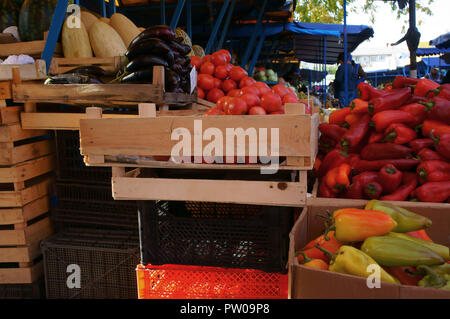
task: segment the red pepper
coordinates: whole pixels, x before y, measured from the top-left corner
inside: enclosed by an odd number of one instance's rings
[[[384,134],[382,133],[378,133],[374,131],[372,132],[371,133],[369,139],[368,144],[371,144],[379,142],[384,138]]]
[[[362,82],[358,84],[357,89],[357,94],[359,98],[363,100],[368,101],[375,98],[389,94],[390,92],[374,88],[370,84],[363,82]]]
[[[419,79],[402,76],[396,76],[392,83],[392,87],[395,89],[403,88],[407,86],[408,85],[416,85]]]
[[[425,148],[432,147],[434,144],[433,140],[430,138],[426,138],[422,139],[416,139],[412,141],[409,142],[409,146],[410,146],[414,153],[418,154],[421,150]]]
[[[361,152],[361,158],[364,160],[374,160],[395,159],[399,159],[404,158],[411,157],[412,149],[406,146],[393,143],[376,143],[372,144],[369,144],[364,147]]]
[[[382,185],[377,182],[372,182],[365,185],[364,190],[365,195],[370,199],[379,199],[383,191]]]
[[[416,171],[419,176],[419,182],[422,184],[426,182],[431,182],[450,181],[450,164],[444,161],[434,160],[428,160],[430,161],[425,161],[420,164],[416,169]]]
[[[338,193],[344,190],[350,186],[349,175],[351,171],[350,164],[344,163],[330,170],[329,170],[324,178],[324,180],[328,187],[332,192]]]
[[[384,267],[385,270],[391,275],[399,280],[402,285],[418,286],[419,281],[423,278],[423,276],[415,274],[416,272],[417,274],[417,270],[415,267],[409,266],[399,266],[395,267]]]
[[[428,148],[423,148],[425,149],[420,150],[417,154],[421,161],[436,160],[444,161],[447,160],[438,153]]]
[[[431,136],[430,135],[432,131],[435,136],[439,136],[442,134],[446,133],[450,133],[450,126],[446,124],[439,121],[427,120],[426,119],[423,123],[422,128],[422,135],[427,138]]]
[[[425,202],[439,202],[441,203],[447,200],[450,196],[450,182],[448,179],[447,181],[435,182],[428,182],[417,188],[416,193],[420,201]]]
[[[393,193],[401,184],[402,183],[403,173],[397,169],[394,165],[390,164],[386,164],[379,172],[379,181],[382,187],[383,187],[384,193],[389,194]]]
[[[339,125],[344,123],[345,122],[345,118],[351,111],[352,110],[348,107],[340,109],[334,111],[330,114],[328,122],[331,124],[337,124]]]
[[[360,181],[357,179],[356,181],[354,178],[351,184],[343,194],[341,197],[349,199],[364,199],[363,188]]]
[[[375,129],[377,132],[381,132],[385,130],[389,125],[399,123],[412,123],[416,121],[413,115],[408,112],[399,110],[386,110],[388,111],[383,111],[376,114],[372,117],[372,121],[375,125]]]
[[[354,147],[358,145],[365,137],[369,130],[370,114],[365,114],[360,121],[350,126],[349,130],[342,136],[341,141],[341,147],[346,150],[350,147]]]
[[[402,185],[394,192],[388,195],[383,196],[380,198],[381,200],[398,201],[405,201],[408,197],[414,190],[417,186],[418,182],[417,174],[412,172],[403,172]]]
[[[350,127],[354,124],[359,122],[362,119],[363,115],[364,114],[357,114],[352,112],[345,117],[345,121],[348,125],[348,127]]]
[[[393,88],[392,83],[387,83],[384,87],[383,89],[384,91],[388,91],[389,92],[393,90]]]
[[[425,105],[418,103],[412,103],[403,106],[398,110],[404,111],[409,113],[413,116],[415,120],[408,124],[414,127],[423,123],[423,122],[426,118],[426,114]]]
[[[360,182],[361,186],[363,187],[367,184],[371,182],[378,182],[379,175],[378,172],[372,171],[366,171],[354,176],[353,179],[354,183],[356,181]]]
[[[336,141],[340,141],[342,135],[346,133],[348,129],[343,128],[336,124],[322,123],[319,126],[319,130],[323,136],[324,135],[330,137]]]
[[[350,107],[352,111],[352,113],[358,114],[361,113],[368,113],[368,101],[366,101],[362,99],[356,98],[358,99],[355,99],[351,102]]]
[[[420,97],[415,95],[411,95],[409,98],[404,104],[405,105],[421,102],[425,102],[428,101],[428,98],[424,97]]]
[[[405,170],[410,170],[416,167],[419,163],[421,162],[415,159],[385,159],[381,160],[375,160],[371,161],[365,160],[358,160],[354,165],[354,170],[357,172],[373,171],[377,171],[381,169],[385,165],[391,163],[400,170],[404,171]]]
[[[440,85],[437,83],[429,79],[423,78],[418,81],[414,89],[414,95],[423,97],[431,90],[437,89]]]
[[[411,95],[411,90],[408,86],[408,88],[404,88],[394,92],[386,92],[389,94],[376,98],[369,101],[368,109],[370,113],[378,113],[382,111],[397,109],[403,105],[407,102]]]
[[[321,135],[319,139],[319,150],[324,153],[327,153],[336,148],[337,142],[332,138],[325,135]]]
[[[412,129],[408,127],[403,124],[397,123],[393,124],[391,124],[385,131],[385,136],[383,140],[383,141],[387,141],[392,142],[396,144],[405,144],[415,139],[417,136],[416,132]]]
[[[449,100],[450,98],[450,86],[443,84],[445,85],[442,85],[436,89],[428,91],[425,96],[428,97],[432,97],[436,96]]]
[[[420,230],[415,231],[411,232],[408,232],[407,234],[414,237],[429,241],[429,242],[433,242],[426,232],[425,228]]]
[[[317,176],[320,178],[326,175],[327,172],[333,168],[338,166],[348,161],[348,154],[343,151],[339,149],[335,149],[331,151],[324,157],[324,158],[321,166],[318,172]]]
[[[433,120],[442,122],[448,125],[450,124],[450,100],[445,99],[438,97],[433,97],[430,101],[426,102],[418,102],[425,106],[426,114],[426,118],[429,120]]]
[[[434,143],[435,150],[439,153],[438,154],[445,158],[445,159],[450,160],[450,133],[444,133],[439,136],[435,137],[434,134],[434,130],[432,130],[430,134],[431,137]]]
[[[337,194],[332,191],[327,185],[325,181],[321,181],[319,187],[318,195],[319,197],[330,198],[336,198]]]

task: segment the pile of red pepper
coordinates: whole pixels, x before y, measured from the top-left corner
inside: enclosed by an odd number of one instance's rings
[[[330,114],[328,123],[320,123],[319,153],[314,166],[314,172],[319,181],[318,197],[361,199],[377,199],[399,201],[411,200],[426,202],[449,202],[450,198],[450,84],[440,84],[428,79],[419,79],[397,76],[391,84],[382,89],[377,89],[366,83],[360,83],[357,88],[359,97],[352,101],[350,107],[337,110]]]

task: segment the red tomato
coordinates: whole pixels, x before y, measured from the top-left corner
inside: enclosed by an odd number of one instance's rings
[[[282,101],[279,95],[271,92],[267,92],[269,93],[264,94],[262,98],[261,99],[261,105],[268,113],[278,111],[281,109],[282,105]]]
[[[241,90],[237,89],[234,89],[230,90],[227,94],[228,96],[235,97],[239,97],[241,94]]]
[[[213,107],[208,110],[203,114],[204,116],[217,115],[225,115],[225,113],[221,110],[216,107]]]
[[[202,59],[202,64],[203,64],[207,62],[212,62],[212,55],[205,55]]]
[[[237,85],[236,82],[230,79],[227,79],[223,81],[222,86],[222,90],[227,93],[232,90],[237,89]]]
[[[206,91],[208,91],[214,88],[215,81],[213,76],[208,74],[199,74],[197,80],[197,86]]]
[[[273,112],[268,113],[270,114],[285,114],[285,112],[283,111],[277,111]]]
[[[248,112],[249,115],[263,115],[267,114],[266,110],[260,106],[254,106],[250,108]]]
[[[250,86],[254,84],[255,82],[256,84],[256,80],[253,79],[253,78],[246,76],[244,78],[243,77],[239,83],[239,86],[242,90],[242,88]]]
[[[202,63],[202,59],[200,57],[196,56],[191,56],[191,62],[190,62],[192,66],[195,66],[196,70],[199,71]]]
[[[228,73],[229,74],[231,70],[234,66],[232,64],[228,64],[226,65]]]
[[[221,110],[225,110],[227,108],[228,102],[232,100],[233,98],[234,97],[226,96],[222,96],[216,103],[216,107],[220,109]]]
[[[225,65],[228,63],[227,58],[224,53],[218,52],[216,52],[212,54],[212,63],[216,66]]]
[[[226,66],[224,65],[220,65],[215,68],[214,77],[215,75],[215,77],[223,80],[224,79],[228,77],[228,73],[229,73]]]
[[[230,71],[230,78],[235,81],[238,82],[240,82],[244,77],[248,76],[248,72],[239,66],[233,66]]]
[[[282,102],[283,104],[288,103],[298,103],[299,101],[298,97],[292,94],[287,94],[282,98]]]
[[[212,63],[210,62],[206,62],[202,64],[200,68],[200,72],[201,74],[205,74],[214,75],[215,67],[216,66]]]
[[[256,88],[258,89],[260,93],[260,97],[261,97],[266,93],[271,92],[271,90],[269,86],[265,83],[263,82],[257,82],[251,85],[251,86]]]
[[[197,87],[197,94],[198,98],[204,99],[205,97],[205,93],[203,89],[199,87]]]
[[[260,105],[261,100],[260,100],[259,96],[254,94],[248,93],[241,95],[240,98],[244,99],[246,102],[249,108]]]
[[[226,110],[226,114],[233,115],[245,115],[249,109],[245,100],[239,97],[237,97],[230,101],[229,100]]]
[[[225,49],[222,49],[216,52],[221,53],[225,55],[227,63],[230,63],[231,62],[231,58],[232,58],[230,53],[229,51]]]
[[[241,94],[253,94],[258,96],[259,98],[260,92],[256,87],[250,86],[248,86],[241,89]]]
[[[220,98],[224,97],[224,95],[223,91],[217,88],[214,88],[210,90],[207,95],[207,100],[214,103],[218,103],[217,102]]]
[[[282,84],[278,84],[272,87],[272,92],[279,95],[282,99],[285,95],[292,93],[291,92],[287,87]]]
[[[220,89],[221,89],[222,83],[222,81],[220,79],[216,78],[214,78],[214,87]]]

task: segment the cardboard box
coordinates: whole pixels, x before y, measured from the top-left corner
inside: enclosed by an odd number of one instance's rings
[[[290,234],[289,269],[289,299],[334,299],[338,298],[359,299],[409,299],[413,298],[450,299],[450,291],[410,286],[381,283],[381,288],[367,288],[366,278],[348,275],[327,271],[313,269],[300,265],[295,255],[295,250],[299,249],[321,234],[324,230],[323,219],[316,215],[329,210],[331,214],[335,209],[346,207],[364,208],[364,206],[353,205],[339,206],[318,205],[304,208],[302,213],[296,222]],[[428,235],[437,243],[450,246],[450,210],[444,205],[440,208],[421,208],[408,207],[408,209],[431,219],[433,224],[427,231]]]

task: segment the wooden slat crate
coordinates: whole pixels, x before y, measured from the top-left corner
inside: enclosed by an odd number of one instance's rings
[[[306,202],[306,171],[312,167],[317,150],[318,130],[318,115],[309,116],[304,114],[303,104],[285,104],[287,114],[271,116],[213,116],[203,117],[198,113],[182,116],[156,116],[155,104],[141,104],[139,108],[140,118],[118,119],[101,119],[101,108],[88,108],[88,119],[80,119],[80,138],[81,152],[85,157],[85,164],[93,166],[113,166],[112,179],[113,198],[121,200],[185,200],[291,206],[303,206]],[[192,164],[158,161],[150,157],[154,155],[170,157],[173,146],[178,142],[171,139],[172,132],[177,128],[185,128],[194,136],[195,120],[201,120],[203,129],[216,128],[222,131],[224,136],[227,128],[254,128],[279,129],[279,156],[286,159],[280,164],[279,170],[292,173],[288,180],[270,180],[270,176],[247,180],[243,178],[224,180],[207,178],[208,170],[221,170],[240,174],[247,170],[256,172],[265,166],[260,164]],[[198,170],[197,178],[135,178],[139,171],[125,172],[125,167],[131,167],[161,169],[187,169]],[[271,148],[271,138],[267,136],[268,145],[267,149]],[[204,179],[196,179],[203,175]]]
[[[54,177],[52,173],[49,173],[29,180],[23,183],[23,185],[20,183],[11,184],[10,186],[0,184],[2,187],[0,190],[0,207],[21,207],[45,195],[49,194],[50,185],[54,181]]]
[[[46,41],[44,40],[39,40],[35,41],[21,42],[16,42],[4,44],[0,44],[0,58],[5,58],[11,55],[16,55],[25,54],[31,56],[35,58],[40,58],[45,47]],[[54,55],[62,55],[62,48],[60,43],[56,44]]]
[[[22,65],[10,64],[0,64],[0,81],[3,81],[12,79],[12,68],[19,68],[20,74],[22,80],[37,80],[46,78],[46,64],[44,60],[36,60],[35,64],[26,64]]]
[[[95,58],[53,58],[49,70],[49,74],[61,74],[69,71],[75,68],[82,66],[96,66],[101,67],[104,71],[108,72],[115,73],[121,69],[122,63],[122,57],[100,58],[93,57]]]

